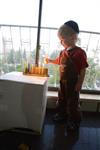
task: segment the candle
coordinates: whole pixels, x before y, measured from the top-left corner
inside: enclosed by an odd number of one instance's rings
[[[44,67],[43,68],[44,64],[43,63],[41,68],[41,66],[37,67],[33,65],[31,65],[30,70],[30,72],[26,72],[25,74],[28,74],[26,73],[30,74],[42,76],[48,76],[48,68]],[[24,73],[24,72],[23,71],[23,73]]]

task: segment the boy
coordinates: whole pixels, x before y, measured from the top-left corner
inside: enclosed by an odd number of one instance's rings
[[[60,67],[60,87],[58,93],[58,103],[57,107],[58,113],[54,116],[53,120],[57,122],[67,119],[67,129],[70,130],[74,130],[79,129],[81,119],[81,115],[79,98],[79,94],[84,80],[86,69],[88,67],[87,58],[85,51],[81,48],[75,45],[78,38],[79,30],[78,24],[75,21],[71,20],[66,22],[58,29],[58,37],[61,43],[64,48],[65,49],[61,51],[59,56],[54,60],[47,58],[46,57],[46,61],[47,63],[51,63],[58,64]]]

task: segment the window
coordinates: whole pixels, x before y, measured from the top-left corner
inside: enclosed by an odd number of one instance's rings
[[[4,73],[15,70],[21,70],[23,67],[23,61],[26,56],[29,61],[29,59],[33,59],[31,61],[35,62],[36,45],[37,37],[37,32],[39,9],[39,0],[13,0],[1,0],[0,3],[0,46],[0,72],[3,73]]]
[[[79,39],[77,43],[78,46],[80,46],[86,51],[88,59],[89,66],[87,70],[85,80],[83,85],[83,89],[86,90],[95,90],[99,91],[100,89],[100,33],[92,32],[81,31],[79,35]],[[59,54],[61,49],[62,49],[57,38],[57,29],[49,29],[45,28],[47,29],[42,29],[41,36],[41,56],[47,56],[53,59],[54,58]],[[50,74],[49,81],[49,86],[51,86],[58,87],[59,83],[59,69],[57,65],[49,64],[45,65],[49,68],[49,76]],[[45,35],[46,32],[46,37]]]
[[[45,29],[41,33],[41,43],[42,51],[46,51],[45,52],[47,56],[53,58],[57,56],[61,49],[61,47],[57,38],[57,31],[56,29],[61,25],[68,20],[76,20],[78,23],[81,31],[79,36],[79,40],[77,44],[83,48],[86,52],[88,57],[89,69],[88,67],[83,87],[83,89],[90,90],[95,90],[100,91],[100,43],[100,23],[96,23],[98,22],[99,6],[99,0],[93,1],[91,2],[90,0],[86,1],[87,0],[83,1],[78,0],[74,1],[73,0],[67,1],[63,0],[59,1],[55,0],[56,1],[50,0],[44,0],[43,6],[42,21],[42,27],[48,27],[53,28],[53,30]],[[49,81],[49,85],[52,86],[57,87],[59,83],[58,72],[58,66],[50,64],[48,65],[49,69],[49,75],[50,73]],[[49,33],[47,34],[42,34],[44,33]],[[49,47],[46,46],[49,45]]]
[[[43,0],[41,27],[40,33],[40,37],[39,64],[44,66],[43,61],[44,57],[47,56],[53,58],[57,56],[62,48],[59,42],[57,35],[57,31],[58,27],[68,20],[74,19],[78,22],[80,27],[80,31],[79,40],[77,44],[82,47],[86,51],[88,58],[89,65],[83,87],[83,89],[100,91],[100,27],[100,23],[98,22],[99,6],[99,0],[93,1],[88,0],[82,1],[78,0],[74,1],[71,0],[67,2],[66,0]],[[23,62],[26,58],[31,63],[35,63],[36,53],[37,35],[37,31],[39,11],[39,0],[25,0],[27,1],[19,0],[7,0],[9,1],[2,0],[0,6],[0,18],[2,18],[0,21],[0,69],[1,73],[5,72],[4,73],[15,70],[21,71],[23,68]],[[49,86],[54,87],[58,87],[59,83],[59,69],[57,65],[48,64],[50,65],[44,64],[49,70]],[[4,17],[1,16],[3,14]],[[91,3],[91,8],[90,6]]]
[[[38,14],[39,4],[39,0],[0,0],[0,24],[4,24],[8,25],[6,24],[13,25],[22,25],[33,26],[37,26],[38,24]]]

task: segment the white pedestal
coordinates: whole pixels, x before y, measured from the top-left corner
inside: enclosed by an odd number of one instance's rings
[[[12,72],[1,76],[0,79],[0,130],[3,130],[13,128],[26,128],[31,129],[40,133],[41,133],[44,119],[45,115],[46,106],[47,100],[47,94],[46,96],[47,90],[47,77],[28,76],[24,75],[20,72]]]

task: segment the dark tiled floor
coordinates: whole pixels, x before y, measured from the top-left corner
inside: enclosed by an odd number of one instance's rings
[[[54,124],[52,121],[52,116],[54,113],[53,111],[49,110],[48,112],[47,110],[44,126],[43,131],[41,136],[39,135],[29,134],[14,132],[1,132],[0,137],[0,150],[100,150],[100,113],[84,112],[83,115],[83,119],[79,132],[67,132],[66,129],[65,123],[59,124]]]

